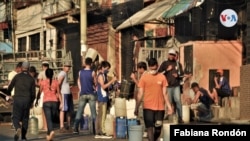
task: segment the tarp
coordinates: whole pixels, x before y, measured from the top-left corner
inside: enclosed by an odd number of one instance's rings
[[[154,21],[165,21],[165,20],[173,17],[185,12],[190,9],[198,5],[198,0],[161,0],[163,1],[156,2],[146,7],[133,15],[116,28],[116,30],[120,30],[129,27],[145,23],[145,22]]]
[[[0,42],[0,52],[7,53],[12,53],[13,51],[13,47],[11,43]]]

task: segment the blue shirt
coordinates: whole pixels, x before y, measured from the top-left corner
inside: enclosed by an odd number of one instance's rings
[[[102,89],[101,85],[98,81],[97,84],[97,98],[98,102],[108,102],[109,98],[109,95],[107,89],[106,90]],[[107,76],[105,74],[101,73],[99,73],[97,77],[99,78],[100,75],[102,75],[104,79],[104,84],[108,83]]]
[[[220,86],[221,91],[222,91],[227,94],[230,95],[231,93],[231,89],[228,81],[225,77],[221,77],[219,81],[219,83],[221,87]]]
[[[82,69],[81,71],[80,69],[79,76],[81,88],[80,95],[93,94],[94,94],[94,82],[92,74],[93,72],[92,70],[84,69]]]

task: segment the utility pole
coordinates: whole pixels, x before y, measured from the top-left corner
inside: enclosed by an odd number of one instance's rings
[[[82,60],[82,64],[84,64],[86,54],[87,48],[88,50],[87,43],[87,1],[85,0],[80,0],[80,36],[81,52]]]

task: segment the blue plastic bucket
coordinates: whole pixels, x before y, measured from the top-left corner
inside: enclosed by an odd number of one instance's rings
[[[89,121],[89,117],[87,116],[82,116],[80,124],[80,129],[83,130],[88,130],[89,128],[89,123],[88,125]]]
[[[116,120],[116,138],[120,138],[123,139],[127,137],[127,119],[124,117],[117,117]]]
[[[143,126],[141,125],[130,125],[128,130],[129,136],[129,141],[142,141],[143,139]]]

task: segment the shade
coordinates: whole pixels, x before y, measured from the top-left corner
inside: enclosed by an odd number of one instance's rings
[[[129,27],[145,23],[145,22],[154,21],[164,21],[168,19],[176,16],[187,11],[188,10],[198,5],[198,0],[161,0],[163,1],[156,2],[141,10],[136,13],[129,18],[116,28],[116,30],[120,30]]]
[[[11,43],[0,42],[0,52],[7,53],[13,53],[13,48]]]

